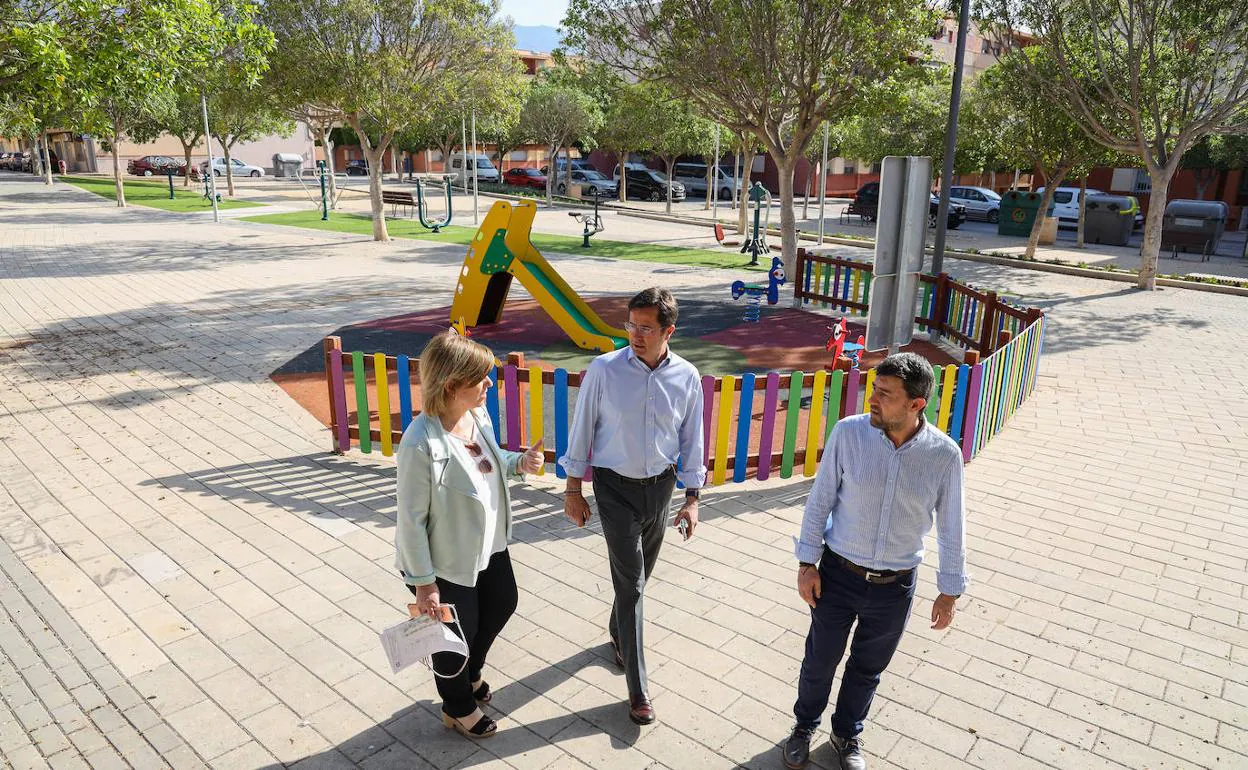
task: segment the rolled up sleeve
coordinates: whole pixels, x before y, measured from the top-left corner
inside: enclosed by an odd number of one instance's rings
[[[959,454],[952,458],[941,485],[935,511],[935,520],[937,532],[937,544],[939,551],[939,569],[937,575],[937,588],[941,593],[955,596],[963,594],[969,582],[965,569],[965,512],[964,469],[962,458]]]
[[[571,478],[583,478],[588,471],[600,397],[600,387],[601,373],[599,367],[592,363],[581,380],[567,448],[563,456],[557,460]]]
[[[691,384],[687,410],[679,429],[679,442],[680,470],[677,475],[678,480],[687,488],[698,489],[705,485],[706,473],[703,421],[704,399],[700,378],[695,371]]]
[[[419,586],[435,582],[436,577],[432,562],[428,534],[429,511],[431,494],[430,483],[430,456],[418,447],[401,444],[398,451],[397,474],[396,559],[396,565],[407,584]]]

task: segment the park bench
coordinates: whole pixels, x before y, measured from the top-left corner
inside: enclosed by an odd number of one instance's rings
[[[878,214],[878,206],[872,204],[853,201],[841,211],[840,220],[841,224],[869,223],[875,220]],[[858,218],[858,222],[854,222],[854,218]]]
[[[398,207],[403,206],[409,208],[409,218],[415,212],[418,205],[417,201],[411,193],[406,191],[388,190],[383,190],[382,195],[383,205],[390,205],[392,209],[392,217],[397,216],[397,211]]]

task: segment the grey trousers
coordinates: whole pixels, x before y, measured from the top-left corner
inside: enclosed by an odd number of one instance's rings
[[[609,629],[612,638],[617,641],[625,666],[625,673],[630,697],[648,693],[643,644],[643,594],[645,585],[655,566],[663,540],[670,503],[676,481],[674,472],[670,471],[653,483],[643,485],[605,469],[595,468],[593,478],[594,492],[607,546],[615,595]]]

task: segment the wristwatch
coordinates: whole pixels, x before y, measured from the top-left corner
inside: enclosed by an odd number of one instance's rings
[[[690,499],[697,500],[700,498],[700,489],[685,489],[685,495],[686,499]]]

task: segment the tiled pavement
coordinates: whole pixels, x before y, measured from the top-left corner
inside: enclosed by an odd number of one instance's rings
[[[516,559],[522,606],[489,661],[503,730],[480,746],[450,734],[437,721],[434,687],[420,671],[389,674],[375,632],[398,619],[406,596],[392,569],[393,463],[373,457],[328,455],[327,433],[267,379],[266,373],[340,324],[448,303],[461,249],[407,241],[382,246],[354,238],[113,208],[89,195],[4,175],[0,180],[0,591],[0,696],[0,754],[19,767],[134,766],[445,768],[779,767],[776,744],[787,730],[806,617],[795,594],[789,545],[809,483],[801,481],[729,486],[706,495],[703,527],[689,544],[669,540],[647,598],[647,646],[660,725],[640,730],[628,722],[603,632],[610,593],[601,536],[565,525],[548,479],[518,490]],[[975,581],[953,630],[934,634],[923,620],[935,591],[927,569],[909,632],[883,683],[865,736],[874,768],[1231,768],[1248,766],[1248,528],[1243,477],[1248,453],[1245,299],[1175,290],[1144,294],[1113,284],[954,262],[953,272],[1048,308],[1053,319],[1037,395],[968,470],[970,560]],[[723,298],[730,276],[663,266],[556,258],[575,287],[618,291],[660,281],[688,296]],[[832,758],[821,742],[814,759],[825,768]]]

